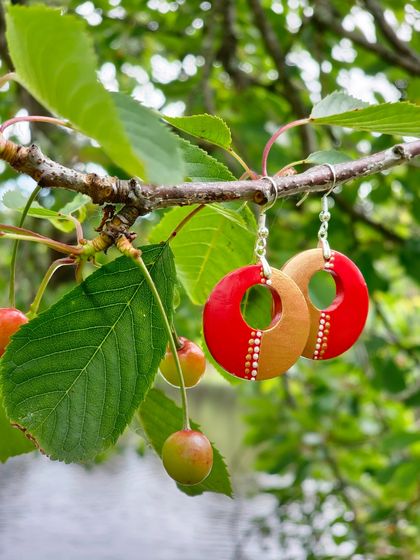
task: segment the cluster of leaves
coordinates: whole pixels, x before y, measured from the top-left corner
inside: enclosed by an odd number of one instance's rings
[[[418,279],[415,211],[415,173],[403,168],[389,177],[379,175],[360,188],[349,188],[337,195],[332,238],[335,247],[351,256],[365,275],[374,302],[369,327],[363,341],[344,359],[320,367],[301,365],[292,373],[290,384],[274,382],[237,388],[250,410],[248,443],[261,447],[258,467],[270,473],[292,476],[287,486],[269,490],[279,499],[279,517],[286,520],[290,504],[308,505],[304,481],[318,481],[313,512],[303,517],[305,524],[311,525],[333,491],[341,507],[331,525],[342,523],[347,527],[344,538],[356,538],[358,552],[385,548],[415,550],[419,520],[417,474],[420,459],[419,436],[414,420],[420,392],[415,388],[418,363],[414,315],[410,302],[416,298],[413,281]],[[17,334],[3,361],[3,394],[9,416],[31,433],[50,456],[69,461],[90,459],[118,438],[142,400],[140,415],[146,433],[158,453],[166,433],[180,427],[180,412],[168,398],[150,388],[166,344],[161,321],[140,273],[124,256],[105,265]],[[231,154],[234,137],[252,168],[256,168],[267,135],[261,124],[279,120],[277,116],[290,114],[287,98],[258,85],[242,84],[241,96],[235,97],[235,76],[215,65],[208,85],[199,72],[185,81],[155,82],[169,102],[190,98],[188,112],[203,113],[203,96],[196,93],[210,89],[216,111],[232,125],[232,134],[222,119],[205,115],[193,117],[163,117],[122,93],[110,94],[96,79],[97,64],[91,41],[80,20],[39,6],[31,8],[11,7],[8,16],[8,43],[19,81],[49,110],[69,120],[74,128],[98,141],[108,158],[82,145],[80,159],[99,161],[111,173],[138,175],[147,181],[164,184],[185,180],[232,180],[239,169],[228,170],[221,151]],[[189,317],[184,329],[199,332],[199,309],[217,280],[230,270],[251,262],[256,221],[248,207],[211,205],[194,216],[170,244],[144,247],[144,257],[171,317],[176,273]],[[112,55],[105,43],[114,39],[113,64],[119,71],[124,64],[136,66],[140,53],[143,67],[153,75],[150,61],[152,52],[163,52],[168,60],[184,60],[189,53],[178,43],[186,22],[205,15],[189,3],[164,16],[151,8],[138,16],[127,1],[125,10],[146,31],[155,21],[161,32],[137,38],[133,27],[108,18],[97,45],[104,61]],[[420,135],[419,107],[406,103],[371,106],[340,93],[324,99],[305,115],[292,115],[290,119],[310,115],[312,123],[399,135]],[[278,266],[299,249],[312,246],[317,224],[318,202],[308,199],[304,213],[287,203],[271,212],[270,259]],[[337,161],[337,152],[331,153],[329,136],[318,132],[320,153],[303,153],[296,136],[281,150],[273,150],[271,164],[278,168],[298,158],[318,163]],[[333,137],[352,158],[359,155],[354,147],[368,138],[372,152],[389,146],[389,138],[356,133],[349,135],[334,128]],[[190,210],[177,208],[167,212],[147,237],[152,244],[165,240]],[[9,443],[0,452],[0,459],[30,449],[32,444],[0,418],[1,440]],[[232,493],[224,465],[216,452],[215,469],[210,478],[193,492],[209,490]],[[273,68],[261,46],[247,58],[261,82]],[[232,55],[244,57],[254,31],[250,11],[244,8],[239,22],[244,50]],[[187,47],[195,53],[204,51],[205,38],[192,31]],[[336,89],[336,67],[325,77],[326,92]],[[134,78],[120,71],[121,88],[131,89]],[[9,207],[20,208],[23,203],[10,195],[4,201]],[[183,137],[205,142],[206,151]],[[285,13],[276,19],[276,25],[286,24]],[[183,133],[177,137],[162,120]],[[33,208],[34,218],[47,211]],[[95,4],[106,13],[106,2]],[[129,51],[123,49],[124,44],[136,45]],[[274,21],[274,12],[267,10],[268,18]],[[64,148],[57,159],[63,162]]]

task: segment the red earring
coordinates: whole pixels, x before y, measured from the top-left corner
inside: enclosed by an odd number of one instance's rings
[[[260,263],[235,270],[220,280],[211,293],[204,309],[203,318],[203,329],[206,342],[210,352],[215,360],[230,373],[240,378],[252,380],[261,380],[275,377],[287,371],[296,361],[301,354],[307,342],[309,331],[309,313],[304,296],[291,277],[276,269],[271,269],[265,257],[268,232],[265,223],[265,210],[262,210],[259,219],[258,237],[255,252]],[[240,307],[243,296],[251,286],[262,284],[270,288],[273,298],[274,317],[268,329],[260,330],[253,328],[247,324],[242,315]],[[271,178],[267,177],[275,189],[274,203],[277,197],[276,185]]]
[[[318,235],[321,248],[314,249],[302,252],[291,259],[282,267],[282,271],[291,277],[299,287],[304,295],[310,316],[310,330],[308,340],[302,355],[315,360],[321,360],[335,357],[343,353],[353,345],[361,334],[368,315],[369,297],[366,283],[359,269],[348,257],[336,251],[331,251],[327,240],[330,215],[328,207],[328,193],[323,196],[323,209],[320,215],[321,225]],[[323,310],[317,308],[310,299],[308,289],[309,282],[314,273],[321,270],[327,271],[333,276],[336,286],[336,295],[334,300],[328,308]],[[335,185],[335,169],[330,166],[334,179],[332,189]]]

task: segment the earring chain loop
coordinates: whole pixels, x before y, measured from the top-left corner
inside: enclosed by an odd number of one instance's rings
[[[268,200],[267,204],[260,208],[260,212],[258,218],[258,225],[257,238],[254,252],[256,257],[261,263],[265,278],[269,279],[272,274],[271,268],[266,258],[266,254],[267,240],[269,232],[266,222],[266,211],[276,203],[278,196],[278,189],[274,179],[268,176],[264,176],[260,179],[267,179],[270,183],[273,189],[273,193],[271,195],[271,200]]]
[[[330,169],[332,176],[332,185],[328,192],[322,196],[322,209],[319,216],[321,223],[318,233],[318,238],[321,244],[323,252],[323,256],[325,260],[329,260],[331,257],[331,251],[330,246],[328,242],[328,223],[331,217],[329,210],[328,195],[332,192],[336,185],[336,173],[334,168],[331,164],[327,163],[323,165],[325,165]]]

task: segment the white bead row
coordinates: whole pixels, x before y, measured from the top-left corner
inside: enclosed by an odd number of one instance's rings
[[[322,360],[328,346],[328,337],[330,330],[330,315],[324,312],[321,312],[318,331],[317,336],[313,358],[315,360]],[[324,268],[326,270],[333,270],[335,262],[335,254],[333,251],[329,260],[325,263]]]

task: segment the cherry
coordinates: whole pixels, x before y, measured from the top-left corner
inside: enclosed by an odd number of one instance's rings
[[[162,456],[163,464],[170,477],[180,484],[189,485],[194,485],[200,483],[207,478],[212,468],[213,462],[213,450],[209,441],[205,435],[196,430],[184,429],[170,435],[164,443],[162,450]]]
[[[201,348],[190,340],[184,337],[179,337],[182,346],[177,352],[180,362],[183,375],[184,381],[186,387],[193,387],[199,382],[206,369],[206,358]],[[179,377],[176,367],[174,357],[169,347],[164,357],[160,364],[160,370],[164,378],[172,385],[178,387],[180,386]]]
[[[23,324],[28,322],[27,318],[22,312],[17,309],[13,308],[0,308],[0,358],[3,354],[10,340],[10,338],[19,328]]]

